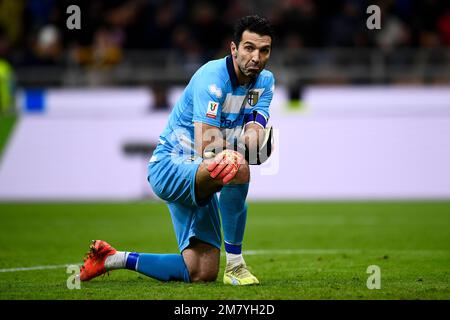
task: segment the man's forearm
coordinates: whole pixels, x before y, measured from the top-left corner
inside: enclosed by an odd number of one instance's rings
[[[220,151],[225,149],[228,145],[223,136],[220,130],[216,127],[201,123],[196,122],[194,123],[195,137],[195,150],[200,156],[204,157],[205,152],[213,152],[216,150]]]
[[[210,126],[204,124],[196,123],[195,130],[195,150],[201,157],[208,158],[213,157],[225,149],[234,150],[240,153],[252,164],[259,164],[259,152],[265,136],[265,129],[257,123],[248,123],[244,128],[244,133],[238,137],[233,141],[229,141],[218,128]]]

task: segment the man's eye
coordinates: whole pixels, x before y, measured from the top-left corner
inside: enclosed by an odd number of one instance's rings
[[[252,51],[253,49],[254,48],[250,46],[246,46],[245,49],[248,51]]]

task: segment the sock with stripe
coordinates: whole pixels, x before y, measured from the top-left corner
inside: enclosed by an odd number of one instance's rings
[[[242,246],[247,216],[247,210],[246,199],[249,187],[249,183],[244,184],[229,184],[224,186],[221,191],[219,201],[220,210],[224,236],[225,247],[227,262],[227,267],[231,267],[245,262],[242,256]]]
[[[107,270],[122,269],[126,268],[127,269],[132,270],[161,281],[179,281],[190,282],[189,273],[181,254],[155,254],[117,251],[117,253],[108,257],[105,262],[105,267]]]
[[[245,262],[242,255],[242,245],[235,245],[225,242],[226,259],[227,263],[227,271],[238,265],[243,264],[245,264]]]

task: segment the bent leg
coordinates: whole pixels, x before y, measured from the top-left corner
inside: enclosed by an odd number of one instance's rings
[[[203,173],[202,169],[207,171],[205,165],[201,163],[201,158],[195,161],[183,157],[175,159],[163,159],[159,163],[155,163],[149,168],[150,176],[149,180],[156,194],[161,198],[166,201],[170,212],[181,254],[174,255],[139,254],[139,258],[135,265],[135,270],[149,276],[163,281],[176,280],[193,281],[212,281],[216,279],[219,267],[221,239],[220,221],[218,200],[214,193],[222,187],[210,177],[208,186],[203,183],[198,185],[216,190],[208,193],[202,191],[203,198],[198,198],[197,186],[199,182],[197,178],[199,173]]]
[[[163,281],[183,281],[187,282],[208,281],[212,281],[216,279],[219,266],[219,250],[221,243],[219,211],[217,197],[215,195],[207,204],[202,207],[194,207],[180,203],[172,202],[167,202],[172,219],[179,248],[182,254],[161,254],[139,253],[129,253],[126,257],[126,268],[132,270],[136,271],[153,278]]]

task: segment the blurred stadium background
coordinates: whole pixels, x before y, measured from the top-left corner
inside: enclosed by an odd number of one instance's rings
[[[84,221],[76,221],[74,207],[96,214],[107,215],[102,206],[84,207],[74,203],[112,202],[115,210],[131,211],[134,218],[147,214],[141,207],[142,201],[148,206],[148,228],[165,228],[168,245],[160,249],[177,250],[167,214],[159,225],[157,215],[166,214],[146,182],[146,165],[174,103],[195,70],[210,59],[220,58],[228,54],[234,22],[243,15],[256,13],[268,17],[274,25],[276,33],[272,55],[267,67],[276,76],[276,89],[271,108],[271,123],[277,130],[277,150],[268,163],[253,170],[249,201],[272,201],[270,206],[254,205],[261,211],[249,216],[249,237],[262,231],[261,222],[283,221],[283,215],[275,208],[290,205],[285,227],[294,234],[303,228],[313,225],[323,238],[315,242],[300,233],[286,242],[268,244],[273,249],[341,249],[361,246],[369,251],[378,248],[409,250],[411,254],[400,266],[399,271],[415,259],[414,250],[421,249],[421,259],[437,256],[433,298],[449,297],[449,272],[443,267],[450,259],[450,8],[449,1],[427,0],[359,1],[355,0],[169,1],[129,0],[68,1],[62,0],[1,0],[0,5],[0,213],[2,221],[0,268],[28,267],[76,262],[90,236],[96,237],[95,226],[83,233]],[[105,235],[121,243],[152,251],[152,243],[130,231],[121,236],[119,223]],[[51,244],[49,252],[42,250],[36,259],[21,258],[30,252],[24,242],[15,250],[9,249],[12,240],[21,238],[27,229],[30,243]],[[65,249],[50,238],[70,231],[78,236],[67,238],[73,251],[59,260],[50,258],[57,248]],[[12,275],[5,270],[0,297],[27,298],[26,289],[11,289]],[[420,291],[403,297],[401,278],[396,291],[384,296],[348,295],[352,298],[426,298],[430,292]],[[377,4],[381,10],[381,30],[369,30],[366,25],[368,5]],[[69,30],[65,24],[70,15],[65,9],[74,3],[81,8],[81,29]],[[378,243],[369,241],[383,228],[399,231],[395,238],[391,232]],[[247,249],[259,249],[270,241],[247,238]],[[370,232],[346,235],[346,230],[355,230],[355,219],[364,227],[371,226]],[[26,222],[56,226],[47,233],[39,232]],[[311,295],[320,298],[348,297],[334,293]],[[266,294],[267,298],[299,298],[295,295]],[[379,206],[388,200],[402,202],[397,206]],[[50,219],[39,219],[48,212],[54,212]],[[394,220],[384,217],[387,212],[394,214]],[[330,228],[330,220],[335,221],[338,229]],[[351,204],[363,200],[357,210]],[[341,236],[349,241],[335,242]],[[359,214],[346,216],[348,210]]]

